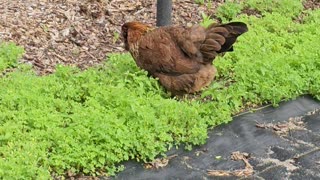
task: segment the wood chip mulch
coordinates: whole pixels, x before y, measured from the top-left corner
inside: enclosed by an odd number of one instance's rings
[[[156,0],[84,0],[80,1],[76,0],[0,0],[0,43],[4,41],[12,41],[21,46],[23,46],[26,52],[21,61],[23,63],[29,63],[33,65],[38,74],[46,74],[54,72],[56,64],[63,64],[77,66],[83,69],[105,61],[108,53],[123,52],[123,44],[121,40],[120,30],[121,26],[124,22],[136,20],[155,25],[156,19]],[[200,22],[202,12],[214,17],[216,8],[224,2],[224,0],[214,0],[210,6],[198,4],[193,0],[173,0],[173,24],[178,25],[192,25]],[[319,0],[309,0],[304,3],[305,9],[314,9],[320,6]]]
[[[58,64],[75,65],[83,69],[102,62],[106,60],[108,53],[122,52],[124,51],[120,33],[121,25],[125,22],[135,20],[155,25],[156,19],[156,0],[152,1],[148,0],[84,0],[82,1],[74,0],[0,0],[0,41],[12,41],[24,47],[26,52],[20,62],[33,64],[35,69],[40,75],[54,72],[55,66]],[[223,1],[215,1],[209,10],[205,5],[200,5],[191,0],[173,0],[173,24],[178,24],[185,25],[198,23],[201,19],[201,13],[213,14],[216,7]]]

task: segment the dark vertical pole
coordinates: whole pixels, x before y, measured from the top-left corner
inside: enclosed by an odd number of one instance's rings
[[[157,0],[157,20],[156,25],[158,26],[162,26],[171,25],[171,21],[172,7],[172,0]]]

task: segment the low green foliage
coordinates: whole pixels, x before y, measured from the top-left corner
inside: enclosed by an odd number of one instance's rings
[[[200,5],[206,5],[208,9],[211,9],[213,4],[213,0],[195,0],[195,4],[196,3]]]
[[[12,44],[0,45],[0,58],[3,68],[15,67],[16,71],[7,74],[0,78],[0,155],[0,177],[9,177],[15,179],[48,179],[52,177],[63,176],[66,171],[70,173],[82,173],[94,175],[111,175],[123,169],[120,163],[130,159],[146,161],[164,153],[170,148],[185,144],[187,148],[204,143],[207,137],[207,128],[231,121],[231,115],[239,112],[247,107],[269,103],[276,105],[283,99],[291,99],[303,94],[311,94],[320,100],[320,50],[318,46],[320,10],[306,11],[301,24],[291,20],[297,14],[289,7],[291,16],[284,16],[281,10],[267,12],[260,18],[254,16],[240,15],[231,18],[248,23],[249,32],[239,38],[232,53],[228,53],[214,61],[219,73],[215,82],[202,93],[202,97],[210,97],[212,101],[203,102],[199,100],[177,100],[169,97],[155,79],[148,77],[146,72],[137,67],[129,54],[112,54],[104,65],[81,71],[77,68],[58,66],[56,73],[46,76],[37,76],[28,65],[16,64],[23,51]],[[291,4],[296,4],[301,1],[295,1]]]
[[[202,5],[205,3],[205,0],[195,0],[195,3]]]
[[[0,122],[1,126],[0,133],[0,149],[1,155],[0,164],[1,168],[0,177],[34,177],[49,176],[49,170],[62,175],[67,169],[74,173],[93,173],[97,170],[111,174],[117,171],[116,164],[128,159],[145,160],[154,158],[157,154],[165,152],[175,144],[185,143],[200,144],[204,143],[207,136],[206,125],[208,118],[199,116],[200,113],[205,113],[198,102],[186,103],[162,97],[166,95],[156,80],[146,76],[146,72],[139,70],[129,55],[112,55],[105,66],[94,68],[81,72],[77,69],[69,67],[57,67],[57,73],[41,77],[35,75],[27,67],[9,74],[4,78],[0,78],[0,86],[4,88],[0,93]]]
[[[241,11],[243,7],[242,8],[242,3],[237,3],[230,1],[226,1],[223,5],[218,8],[216,13],[215,15],[220,18],[223,22],[226,22],[231,20],[235,18]]]
[[[318,87],[320,81],[314,80],[318,77],[319,71],[319,67],[320,51],[317,47],[317,37],[320,32],[317,27],[319,20],[311,18],[308,16],[305,17],[305,23],[301,24],[293,22],[291,17],[287,17],[277,13],[270,13],[261,18],[244,15],[235,20],[243,21],[249,24],[249,32],[242,37],[240,37],[235,49],[235,53],[229,53],[222,58],[218,58],[215,63],[219,70],[220,74],[220,84],[223,82],[236,82],[234,83],[229,83],[228,91],[220,90],[227,93],[221,98],[223,99],[230,95],[234,98],[240,96],[237,100],[233,102],[236,113],[239,105],[243,106],[242,102],[246,102],[250,104],[272,103],[275,105],[282,99],[294,98],[299,95],[312,93],[319,98],[318,91],[314,87]],[[211,94],[215,97],[219,94],[214,88],[206,91],[203,95]],[[318,16],[320,11],[318,10],[307,13]]]
[[[260,12],[262,12],[262,14],[273,13],[279,13],[285,16],[289,17],[298,16],[302,10],[303,8],[302,1],[304,0],[246,0],[242,2],[245,8],[246,7],[250,9],[254,9]]]
[[[204,13],[201,14],[203,20],[200,22],[200,25],[204,27],[207,27],[213,23],[215,23],[215,21],[214,20],[209,17],[211,16],[209,16]]]
[[[233,0],[228,0],[222,5],[218,7],[216,14],[216,16],[222,20],[222,22],[226,22],[230,21],[234,19],[239,15],[240,15],[243,10],[247,9],[256,11],[258,14],[259,12],[263,15],[272,14],[273,13],[277,13],[281,15],[282,16],[291,17],[295,17],[299,15],[303,9],[302,0],[241,0],[237,1]]]
[[[0,72],[7,68],[14,67],[17,65],[17,61],[21,56],[23,52],[23,49],[20,47],[14,45],[16,44],[10,43],[0,43]]]
[[[114,32],[113,35],[113,44],[115,44],[120,38],[120,33],[116,32]]]

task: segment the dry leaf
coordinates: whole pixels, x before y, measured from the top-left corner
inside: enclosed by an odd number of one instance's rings
[[[151,162],[145,163],[144,166],[146,169],[155,169],[162,168],[168,165],[170,159],[175,158],[173,157],[177,157],[176,153],[175,155],[172,155],[165,158],[158,158]]]
[[[250,158],[250,155],[247,153],[240,153],[238,150],[237,152],[233,152],[231,156],[231,159],[237,161],[242,160],[245,164],[245,168],[240,170],[231,171],[219,170],[208,170],[207,173],[210,176],[228,176],[245,177],[250,176],[252,175],[254,171],[252,165],[248,162],[248,158]]]
[[[256,123],[256,127],[266,129],[271,129],[276,133],[279,135],[283,136],[287,136],[291,130],[303,130],[305,129],[304,124],[303,120],[302,122],[302,117],[295,117],[293,118],[289,118],[287,122],[279,123],[275,124],[271,123],[264,124],[258,123]]]

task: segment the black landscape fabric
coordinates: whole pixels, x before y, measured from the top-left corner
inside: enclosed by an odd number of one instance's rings
[[[191,151],[187,151],[182,148],[177,150],[172,150],[167,153],[168,157],[163,159],[158,159],[153,162],[146,164],[131,161],[124,164],[126,169],[115,177],[115,179],[135,179],[139,180],[154,179],[263,179],[320,179],[320,102],[314,100],[308,96],[304,96],[292,101],[281,103],[279,107],[275,108],[270,106],[251,113],[245,113],[235,117],[231,123],[219,126],[209,133],[209,138],[206,144],[202,146],[196,147]]]

